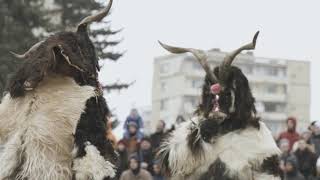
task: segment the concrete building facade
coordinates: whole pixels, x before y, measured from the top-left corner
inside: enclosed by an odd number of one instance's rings
[[[309,122],[310,116],[310,63],[307,61],[301,61],[259,57],[254,56],[251,52],[237,56],[234,64],[238,66],[248,78],[252,92],[256,100],[256,107],[261,118],[271,129],[275,134],[285,127],[285,121],[288,116],[295,116],[298,120],[300,130],[305,128]],[[152,94],[152,120],[155,121],[161,119],[165,120],[169,124],[174,123],[177,116],[182,114],[186,119],[190,119],[196,107],[200,102],[201,89],[205,73],[196,59],[191,54],[181,54],[177,55],[168,55],[155,58],[154,63],[154,68]],[[226,54],[218,49],[213,49],[208,51],[208,59],[209,63],[212,68],[218,65],[222,60]]]

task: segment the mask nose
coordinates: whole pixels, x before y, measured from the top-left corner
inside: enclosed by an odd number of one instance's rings
[[[210,87],[210,89],[212,94],[217,95],[221,92],[222,88],[220,84],[218,83],[214,84]]]

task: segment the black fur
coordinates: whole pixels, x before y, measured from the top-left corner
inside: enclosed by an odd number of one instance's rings
[[[116,158],[116,155],[110,141],[106,139],[106,124],[105,117],[110,113],[104,98],[101,95],[96,97],[92,97],[87,100],[85,112],[81,114],[81,117],[76,129],[75,138],[75,143],[79,149],[78,150],[77,158],[85,156],[85,142],[89,142],[93,145],[99,150],[101,155],[111,162],[115,162]]]
[[[234,177],[230,177],[228,174],[226,164],[223,162],[218,158],[215,162],[210,165],[208,169],[199,179],[200,180],[239,180],[238,178]]]
[[[163,174],[170,174],[169,161],[169,157],[170,153],[167,151],[159,151],[156,155],[156,159],[160,161],[161,166],[161,170]]]
[[[256,115],[256,110],[254,104],[255,100],[251,92],[247,78],[245,76],[239,68],[231,66],[230,72],[225,88],[219,95],[219,99],[220,111],[228,115],[222,123],[213,123],[214,119],[210,119],[209,115],[212,111],[213,107],[213,100],[216,96],[211,93],[210,88],[213,83],[209,81],[208,77],[206,76],[202,90],[202,102],[199,106],[195,113],[198,115],[203,115],[206,119],[200,124],[207,124],[200,127],[200,131],[206,136],[202,138],[213,137],[227,133],[236,130],[245,128],[251,126],[259,129],[259,119]],[[235,111],[230,113],[229,109],[231,105],[231,91],[233,91],[235,96],[235,101],[234,103]],[[215,75],[219,78],[219,68],[217,67],[214,71]],[[215,128],[215,125],[220,126]]]
[[[279,177],[281,172],[279,164],[279,156],[277,155],[273,155],[273,156],[266,158],[263,162],[261,166],[261,171],[268,174],[273,175],[277,177]]]
[[[205,119],[199,122],[199,128],[193,128],[187,138],[189,149],[196,155],[201,155],[202,151],[202,147],[201,140],[210,143],[214,142],[214,138],[232,131],[239,129],[243,129],[249,126],[252,126],[259,129],[259,118],[256,117],[256,110],[254,104],[255,101],[252,95],[247,78],[244,75],[239,68],[232,66],[230,72],[229,78],[226,84],[226,89],[219,94],[219,99],[220,111],[226,114],[227,116],[222,122],[215,117],[209,117],[209,114],[212,113],[213,105],[213,99],[216,97],[210,92],[210,87],[212,84],[206,76],[202,91],[202,102],[199,106],[195,113],[199,115],[203,115]],[[235,95],[235,104],[234,102],[235,112],[228,112],[231,105],[231,91],[233,91]],[[216,68],[214,72],[217,77],[219,77],[218,68]],[[197,138],[198,133],[200,132],[201,138]]]
[[[188,146],[192,153],[199,158],[201,158],[204,152],[203,148],[202,147],[202,142],[204,141],[208,143],[212,142],[213,138],[215,138],[217,135],[219,131],[219,127],[220,129],[218,122],[213,120],[205,120],[200,122],[199,128],[194,125],[194,126],[190,128],[190,132],[187,137]]]
[[[79,25],[76,32],[61,32],[53,34],[40,43],[41,44],[24,56],[24,61],[17,70],[10,78],[7,89],[12,98],[23,97],[27,92],[37,88],[38,84],[49,74],[57,74],[73,78],[80,86],[88,85],[93,87],[100,92],[98,96],[88,98],[84,112],[82,113],[74,135],[75,143],[78,150],[75,158],[80,158],[86,155],[85,147],[87,142],[96,147],[104,158],[114,164],[116,161],[116,155],[111,143],[106,137],[106,123],[107,118],[110,114],[107,104],[101,92],[100,85],[98,81],[98,70],[99,72],[98,60],[93,43],[90,39],[87,31],[89,22]]]
[[[217,121],[211,120],[206,120],[201,122],[200,123],[200,130],[201,130],[200,132],[201,136],[204,141],[210,143],[208,142],[212,142],[211,140],[215,137],[216,137],[219,131],[219,123]]]
[[[25,82],[28,82],[32,89],[36,88],[39,83],[45,78],[45,76],[51,73],[72,77],[80,86],[87,85],[92,86],[99,91],[99,82],[97,81],[98,73],[98,62],[94,48],[94,47],[87,33],[80,28],[79,32],[63,32],[57,33],[49,37],[34,51],[27,56],[25,60],[13,75],[8,84],[8,90],[13,98],[20,97],[25,95],[27,89]],[[95,146],[99,151],[101,156],[112,163],[115,163],[116,155],[110,141],[106,139],[106,117],[110,115],[110,113],[104,98],[101,95],[96,97],[88,97],[85,110],[81,115],[74,137],[75,137],[75,143],[78,148],[76,158],[80,158],[86,155],[85,148],[87,142]],[[69,66],[68,60],[73,64]],[[65,56],[69,57],[67,60]]]

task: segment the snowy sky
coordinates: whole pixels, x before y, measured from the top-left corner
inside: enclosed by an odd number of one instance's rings
[[[106,83],[110,83],[119,79],[125,82],[138,81],[130,89],[105,95],[109,104],[115,111],[121,120],[128,114],[130,108],[151,105],[151,96],[153,61],[154,57],[167,54],[158,44],[157,40],[176,45],[206,49],[217,47],[225,51],[230,51],[251,40],[256,31],[260,29],[260,34],[255,52],[255,56],[291,59],[306,60],[311,61],[311,120],[319,120],[320,112],[317,108],[320,104],[320,80],[316,77],[320,78],[320,8],[320,1],[316,0],[301,1],[295,0],[232,0],[126,0],[114,0],[112,14],[109,19],[112,20],[113,29],[124,28],[119,37],[125,40],[115,50],[127,50],[126,55],[116,63],[106,62],[100,78]]]

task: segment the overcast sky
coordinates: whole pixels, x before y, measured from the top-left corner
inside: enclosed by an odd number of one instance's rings
[[[119,37],[125,40],[115,50],[127,50],[125,56],[116,63],[107,62],[101,74],[103,82],[110,83],[118,79],[124,82],[137,81],[135,85],[118,93],[105,94],[109,103],[122,120],[128,113],[130,108],[151,105],[151,100],[153,61],[154,57],[167,54],[158,44],[157,39],[169,44],[208,49],[217,47],[224,51],[230,51],[251,40],[256,31],[260,29],[260,33],[256,49],[253,53],[257,56],[311,61],[311,120],[319,120],[320,116],[320,94],[320,44],[320,2],[316,0],[301,1],[295,0],[240,0],[169,0],[115,0],[110,18],[113,29],[124,28]],[[296,96],[303,95],[308,92],[302,92]]]

